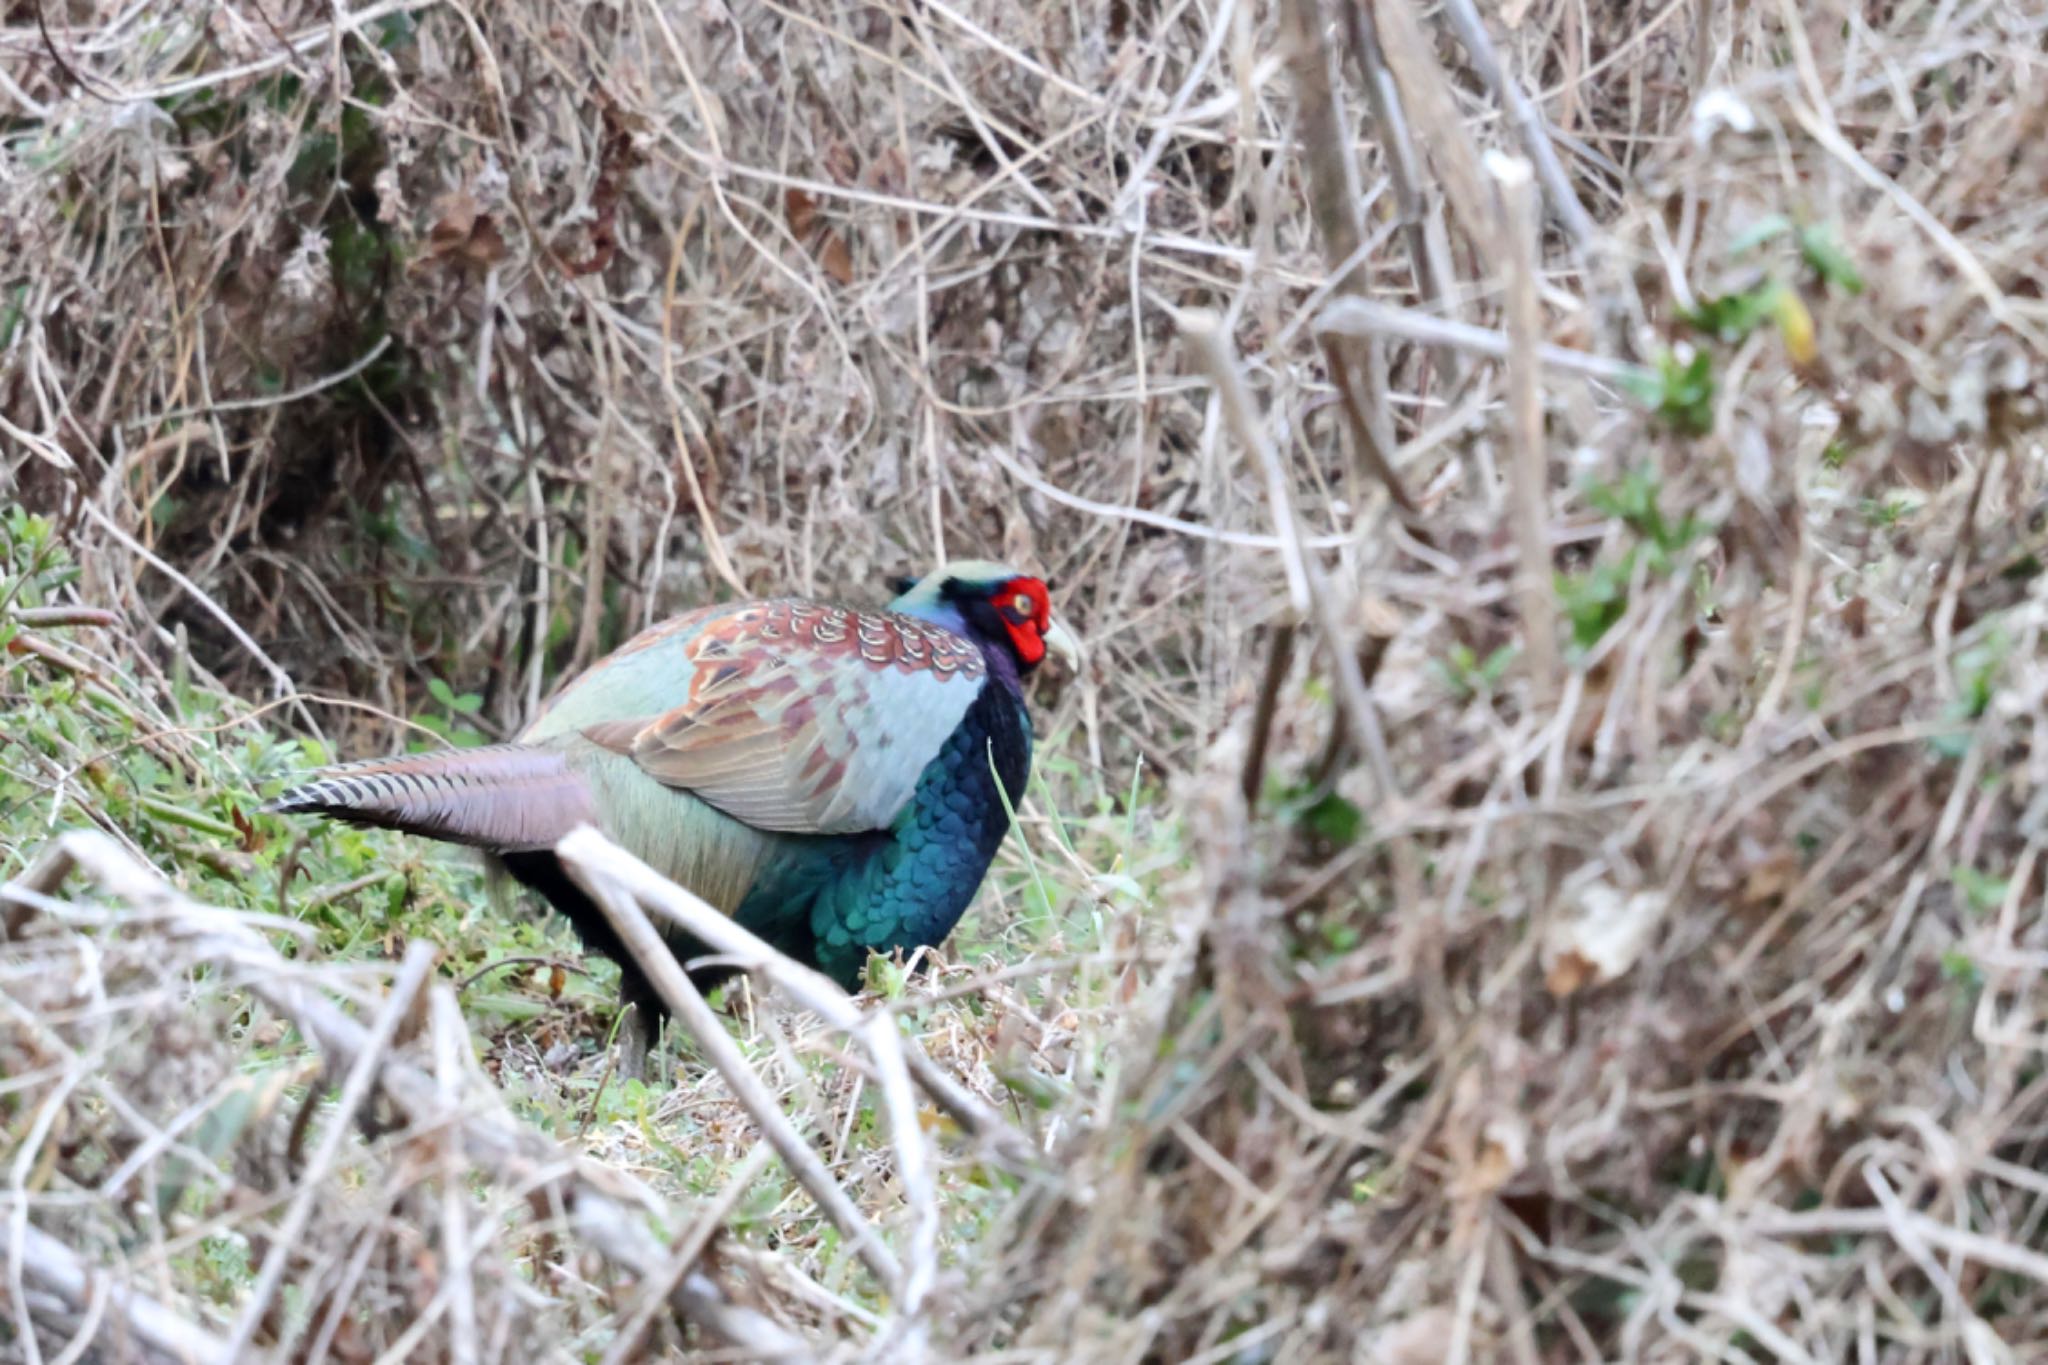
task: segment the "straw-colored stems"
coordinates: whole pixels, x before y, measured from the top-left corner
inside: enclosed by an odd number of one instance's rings
[[[7,1230],[9,1260],[18,1261],[24,1286],[31,1286],[62,1301],[68,1308],[85,1315],[112,1314],[121,1324],[120,1330],[99,1329],[111,1347],[125,1335],[130,1341],[178,1360],[212,1362],[232,1359],[224,1340],[185,1320],[163,1304],[131,1289],[124,1280],[84,1261],[63,1244],[24,1221]],[[35,1340],[35,1328],[16,1316],[24,1344]],[[15,1299],[18,1314],[29,1314],[26,1294]]]
[[[1333,74],[1332,52],[1324,41],[1324,16],[1319,0],[1286,0],[1284,7],[1289,61],[1297,94],[1304,155],[1309,174],[1310,203],[1329,270],[1342,272],[1334,287],[1341,296],[1363,293],[1366,269],[1359,249],[1364,238],[1359,177],[1351,152],[1352,142]],[[1365,472],[1385,486],[1396,506],[1412,516],[1416,506],[1390,461],[1395,439],[1386,396],[1386,358],[1378,338],[1320,338],[1355,453],[1354,474]]]
[[[1540,348],[1542,327],[1538,286],[1540,264],[1536,194],[1528,161],[1490,152],[1485,163],[1499,194],[1506,263],[1508,416],[1512,443],[1511,501],[1513,528],[1519,552],[1518,593],[1526,648],[1539,707],[1555,703],[1561,680],[1548,527],[1548,469],[1544,438]]]
[[[1473,68],[1501,104],[1516,129],[1535,176],[1539,178],[1552,209],[1577,254],[1590,257],[1597,244],[1599,230],[1577,196],[1560,161],[1540,109],[1505,68],[1473,0],[1444,0],[1443,12],[1465,48]]]
[[[132,923],[160,933],[181,952],[231,971],[248,991],[285,1017],[336,1066],[350,1068],[372,1051],[372,1033],[311,985],[303,968],[285,960],[257,930],[274,924],[263,917],[227,912],[187,902],[158,875],[98,830],[76,830],[60,836],[19,879],[0,885],[0,914],[9,935],[23,930],[37,913],[86,914],[49,898],[73,870],[82,871],[105,895],[125,905]],[[378,1088],[412,1128],[458,1127],[465,1155],[500,1181],[528,1188],[566,1213],[575,1232],[614,1264],[644,1279],[664,1271],[669,1254],[647,1229],[643,1210],[625,1207],[607,1188],[610,1182],[536,1131],[511,1120],[499,1105],[484,1113],[448,1113],[442,1083],[386,1049],[374,1069]],[[670,1309],[756,1359],[814,1358],[804,1342],[755,1310],[732,1304],[710,1277],[692,1270],[669,1296]],[[131,912],[147,909],[147,919],[136,919]],[[226,1359],[218,1353],[193,1358]]]
[[[1421,162],[1392,72],[1388,67],[1369,0],[1345,0],[1340,4],[1352,53],[1359,66],[1374,133],[1382,149],[1419,298],[1434,313],[1447,316],[1454,305],[1451,267],[1442,248],[1449,237],[1441,222],[1441,208],[1432,204],[1424,190]],[[1435,347],[1438,365],[1446,382],[1454,385],[1461,369],[1455,348],[1439,342]]]
[[[1436,346],[1449,346],[1463,352],[1497,360],[1507,360],[1512,350],[1511,338],[1503,332],[1358,298],[1333,299],[1315,320],[1317,331],[1349,334],[1375,333]],[[1615,384],[1654,378],[1652,372],[1640,366],[1593,353],[1541,342],[1532,354],[1543,367]]]
[[[1205,310],[1181,314],[1179,326],[1218,394],[1226,423],[1260,468],[1267,485],[1270,513],[1280,540],[1293,606],[1298,614],[1313,616],[1323,633],[1343,708],[1356,742],[1370,764],[1382,799],[1398,799],[1399,791],[1390,754],[1368,684],[1319,562],[1304,551],[1300,521],[1293,505],[1288,474],[1259,421],[1220,317]]]
[[[302,1238],[327,1177],[338,1160],[355,1115],[374,1090],[380,1066],[434,964],[438,952],[430,943],[416,940],[409,945],[388,998],[378,1010],[364,1043],[351,1061],[341,1095],[302,1178],[300,1189],[275,1232],[251,1292],[229,1340],[226,1359],[241,1359],[246,1354],[257,1329],[264,1320],[292,1257],[299,1252]],[[281,1358],[290,1344],[288,1338],[277,1347]]]

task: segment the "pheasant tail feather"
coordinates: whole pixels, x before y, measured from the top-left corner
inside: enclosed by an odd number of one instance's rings
[[[596,823],[588,787],[559,751],[523,745],[509,744],[348,763],[320,771],[312,780],[281,795],[264,809],[281,814],[317,813],[349,823],[394,829],[501,852],[549,848],[581,822]]]

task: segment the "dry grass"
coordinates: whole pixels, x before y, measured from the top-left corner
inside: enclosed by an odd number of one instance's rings
[[[855,1057],[810,1017],[741,1010],[744,1048],[921,1285],[904,1312],[790,1186],[732,1225],[705,1286],[822,1353],[1102,1361],[2029,1360],[2048,1348],[2048,927],[2047,470],[2040,391],[2048,347],[2048,100],[2041,15],[2023,4],[1414,4],[878,5],[444,4],[141,6],[0,6],[0,220],[23,249],[0,258],[0,476],[58,519],[82,575],[48,597],[121,612],[149,669],[190,670],[356,747],[389,742],[388,716],[503,733],[561,676],[661,612],[723,594],[798,588],[864,599],[942,553],[993,553],[1048,571],[1092,651],[1087,675],[1039,696],[1049,775],[982,921],[1043,901],[1093,924],[1091,943],[998,932],[891,1006],[975,1096],[1030,1095],[1012,1111],[1059,1175],[995,1176],[972,1144],[938,1143],[936,1244]],[[58,1351],[80,1302],[24,1280],[26,1229],[110,1265],[194,1330],[227,1335],[262,1287],[147,1251],[99,1175],[134,1149],[119,1103],[158,1125],[234,1074],[247,1000],[134,951],[80,900],[69,929],[0,945],[10,984],[77,960],[173,1021],[176,1036],[131,1028],[96,1089],[83,1060],[16,1063],[23,1036],[0,1033],[8,1350]],[[433,1317],[423,1354],[603,1355],[647,1271],[589,1266],[477,1179],[473,1339]],[[459,1195],[379,1134],[348,1140],[355,1199],[307,1195],[319,1271],[444,1259]],[[655,1159],[675,1123],[726,1173],[757,1141],[716,1072],[688,1072],[640,1124],[598,1124],[589,1153],[717,1207],[724,1185]],[[10,874],[66,811],[97,819],[88,762],[27,757],[48,821],[8,825]],[[2,697],[81,670],[65,624],[17,612]],[[223,1185],[270,1193],[207,1216],[260,1248],[310,1183],[267,1167]],[[495,1080],[529,1098],[552,1086],[548,1034],[590,1017],[490,1039]],[[101,1016],[66,997],[9,1014],[86,1059]],[[401,1345],[433,1299],[364,1300],[361,1359]],[[490,1337],[497,1292],[554,1333]],[[676,1350],[716,1340],[703,1302],[663,1329]],[[482,697],[472,716],[429,699],[438,680]]]

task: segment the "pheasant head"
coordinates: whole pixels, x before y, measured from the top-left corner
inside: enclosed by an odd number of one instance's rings
[[[1042,579],[992,561],[958,560],[949,562],[921,579],[898,579],[894,585],[900,594],[889,606],[892,611],[924,619],[1001,650],[1014,660],[1019,676],[1028,675],[1051,653],[1060,656],[1070,669],[1079,669],[1080,653],[1077,637],[1051,613],[1048,586]]]

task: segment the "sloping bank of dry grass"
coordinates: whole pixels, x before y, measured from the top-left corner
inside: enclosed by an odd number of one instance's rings
[[[128,1268],[165,1314],[201,1333],[310,1341],[334,1301],[334,1353],[602,1357],[645,1294],[646,1267],[729,1219],[671,1346],[796,1334],[821,1353],[1103,1360],[2025,1360],[2048,1348],[2041,842],[2048,829],[2041,366],[2048,355],[2048,104],[2041,16],[2024,5],[1372,4],[454,4],[131,6],[79,2],[0,8],[0,476],[54,524],[8,523],[4,857],[14,876],[65,826],[100,821],[204,901],[275,910],[283,828],[240,825],[247,788],[303,758],[254,733],[389,744],[393,716],[466,740],[512,729],[548,685],[656,613],[721,594],[798,588],[864,598],[941,551],[999,554],[1049,571],[1092,648],[1087,676],[1046,691],[1047,783],[951,964],[896,1005],[936,1059],[1049,1153],[1059,1176],[1004,1174],[937,1123],[934,1237],[863,1063],[812,1022],[744,1007],[733,1027],[927,1295],[881,1284],[772,1166],[717,1075],[686,1069],[671,1091],[606,1100],[601,994],[522,977],[470,1023],[519,1115],[658,1187],[672,1209],[653,1250],[609,1259],[506,1176],[445,1179],[388,1112],[358,1135],[323,1119],[312,1054],[223,973],[194,975],[85,911],[9,912],[0,1344],[55,1356],[89,1297],[48,1277],[51,1255]],[[476,908],[463,875],[396,843],[310,844],[320,981],[368,1025],[407,940],[462,958],[561,957],[560,941]],[[304,1299],[266,1298],[261,1264],[296,1215]],[[393,1044],[465,1095],[446,1022]],[[246,1089],[217,1151],[172,1139]]]

